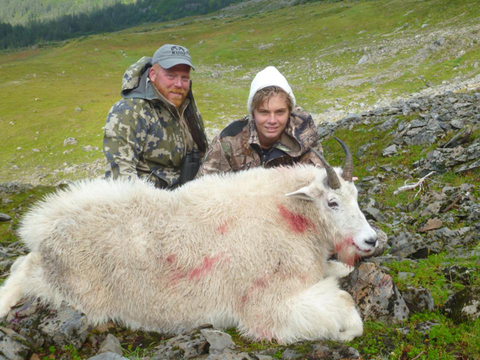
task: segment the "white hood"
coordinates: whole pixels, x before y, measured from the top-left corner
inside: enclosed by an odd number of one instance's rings
[[[249,97],[248,99],[247,106],[248,114],[251,114],[251,103],[253,98],[257,91],[269,86],[277,86],[283,89],[291,98],[294,106],[296,100],[291,88],[286,79],[274,66],[268,66],[263,70],[257,73],[251,84]]]

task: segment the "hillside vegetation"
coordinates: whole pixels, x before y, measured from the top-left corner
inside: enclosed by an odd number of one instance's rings
[[[41,21],[52,20],[67,15],[76,15],[96,11],[106,7],[109,7],[119,3],[124,4],[133,3],[137,0],[78,0],[74,1],[68,0],[45,0],[41,1],[35,0],[24,0],[20,1],[10,0],[0,0],[0,22],[7,23],[14,25],[25,25],[32,21]]]
[[[240,0],[108,0],[52,1],[40,2],[36,0],[16,1],[0,0],[5,3],[0,9],[0,49],[7,49],[18,48],[50,41],[59,41],[81,36],[120,30],[145,23],[171,20],[196,15],[209,13]]]

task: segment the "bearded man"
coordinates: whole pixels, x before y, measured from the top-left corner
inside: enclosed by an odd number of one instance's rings
[[[123,99],[113,105],[109,112],[104,130],[103,150],[107,160],[105,176],[112,179],[128,178],[146,178],[160,188],[172,189],[194,178],[199,166],[201,158],[208,146],[202,118],[198,110],[192,94],[192,83],[189,72],[194,69],[190,54],[186,48],[178,45],[165,44],[154,53],[153,57],[143,57],[127,69],[123,77],[121,94]]]

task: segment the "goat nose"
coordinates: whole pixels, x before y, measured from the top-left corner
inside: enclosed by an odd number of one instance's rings
[[[366,240],[365,239],[365,243],[373,247],[376,247],[377,243],[377,239],[376,237],[374,238],[370,238]]]

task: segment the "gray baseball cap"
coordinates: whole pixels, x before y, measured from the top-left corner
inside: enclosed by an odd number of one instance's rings
[[[189,52],[186,48],[178,45],[166,44],[158,49],[155,53],[152,60],[152,64],[158,63],[162,68],[167,69],[179,64],[184,64],[188,65],[193,69],[194,69]]]

